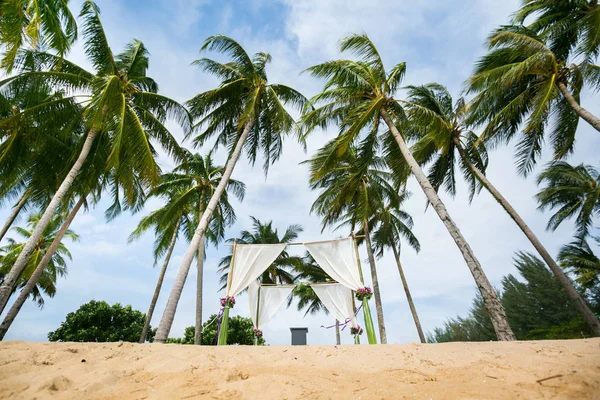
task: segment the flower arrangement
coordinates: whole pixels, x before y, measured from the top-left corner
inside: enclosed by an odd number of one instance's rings
[[[363,333],[363,329],[358,325],[356,326],[351,327],[350,332],[351,334],[356,336],[357,335],[361,335]]]
[[[367,301],[371,298],[373,293],[371,288],[367,287],[363,287],[365,288],[361,288],[357,289],[356,294],[356,298],[360,301],[367,300]]]
[[[224,307],[233,308],[235,304],[235,300],[234,296],[226,296],[220,299],[221,308],[222,307]]]
[[[263,335],[262,331],[260,329],[254,328],[253,329],[254,335],[259,338],[261,338]]]

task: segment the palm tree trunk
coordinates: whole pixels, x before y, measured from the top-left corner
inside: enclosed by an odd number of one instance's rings
[[[339,322],[336,318],[335,322],[336,326],[335,324],[336,341],[336,345],[340,345],[341,343],[341,338],[339,324]]]
[[[562,269],[557,264],[552,257],[529,227],[512,206],[492,184],[487,178],[468,158],[459,140],[455,137],[454,141],[459,153],[463,160],[475,174],[479,180],[519,227],[546,263],[573,302],[576,308],[583,316],[585,320],[596,336],[600,336],[600,322],[594,313],[590,310],[589,306],[577,291]]]
[[[193,259],[201,239],[204,235],[209,222],[221,196],[225,190],[237,162],[241,154],[246,139],[254,125],[254,120],[250,120],[245,125],[243,130],[229,159],[226,164],[222,177],[210,200],[195,232],[189,247],[184,256],[168,301],[167,305],[158,328],[155,340],[156,343],[165,343],[172,325],[179,300]]]
[[[13,223],[28,200],[28,192],[24,192],[17,203],[14,207],[5,224],[0,232],[0,241],[1,241]]]
[[[565,99],[576,113],[598,131],[600,132],[600,119],[579,105],[577,101],[573,96],[564,83],[559,81],[557,84],[559,88]]]
[[[58,247],[70,225],[85,201],[85,197],[82,196],[68,215],[47,251],[46,252],[17,298],[9,310],[0,326],[0,341],[2,340],[25,302],[38,282],[39,278]]]
[[[426,341],[415,306],[404,274],[403,269],[401,265],[399,255],[397,250],[395,246],[392,246],[397,265],[406,296],[416,327],[421,343],[426,343]]]
[[[374,294],[380,337],[380,344],[387,344],[387,338],[381,297],[377,274],[375,261],[372,249],[368,224],[368,222],[365,218],[364,225],[364,229],[367,251],[370,267]]]
[[[386,110],[382,108],[380,112],[395,139],[404,158],[424,192],[428,200],[440,218],[462,254],[481,294],[495,330],[498,340],[505,341],[515,340],[516,338],[508,323],[505,312],[494,289],[487,278],[479,262],[457,226],[449,215],[445,206],[434,189],[421,168],[412,155],[402,136],[391,119]]]
[[[179,218],[176,225],[175,229],[166,254],[163,264],[152,299],[150,305],[148,312],[146,315],[144,326],[142,332],[140,336],[139,343],[145,343],[150,324],[153,314],[162,286],[168,265],[170,261],[171,256],[176,243],[179,230],[181,222],[181,218]]]
[[[87,135],[79,156],[67,175],[54,195],[20,254],[0,287],[0,314],[2,313],[15,286],[18,279],[26,265],[29,258],[45,229],[53,217],[60,203],[69,190],[83,165],[91,149],[93,142],[99,131],[94,128],[89,131]]]
[[[203,296],[203,266],[205,251],[205,236],[203,236],[200,241],[200,243],[197,254],[197,284],[196,307],[196,315],[195,330],[194,345],[201,345],[202,339],[202,334],[203,302],[202,304]]]

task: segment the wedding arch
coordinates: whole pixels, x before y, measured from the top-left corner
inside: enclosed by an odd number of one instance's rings
[[[225,294],[221,299],[221,308],[217,340],[217,345],[226,345],[230,310],[235,305],[235,296],[247,288],[249,297],[251,319],[253,321],[255,336],[262,336],[262,329],[281,307],[296,285],[260,285],[257,279],[289,245],[303,245],[318,264],[333,281],[329,283],[308,283],[328,311],[345,326],[349,324],[356,343],[359,343],[359,335],[363,332],[356,320],[357,312],[362,308],[365,327],[369,344],[376,344],[376,337],[368,300],[372,297],[372,289],[365,287],[355,235],[346,238],[324,241],[287,244],[239,244],[234,241]],[[355,298],[362,303],[356,308]]]

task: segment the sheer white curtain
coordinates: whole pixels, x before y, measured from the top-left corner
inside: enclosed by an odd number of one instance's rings
[[[315,293],[330,313],[339,321],[343,323],[348,319],[350,319],[351,326],[357,326],[357,322],[355,317],[355,313],[352,301],[353,291],[341,284],[335,283],[333,284],[316,284],[311,286]]]
[[[265,271],[286,247],[286,244],[247,245],[242,244],[235,246],[235,253],[233,263],[233,268],[230,267],[231,279],[231,284],[227,292],[227,296],[235,296],[247,287],[253,281]]]
[[[358,263],[355,250],[353,237],[331,241],[304,243],[307,249],[321,268],[333,279],[351,290],[355,290],[364,286],[360,278]]]
[[[255,280],[250,283],[248,288],[250,312],[254,327],[261,330],[282,306],[296,285],[266,286],[260,286],[256,280]]]

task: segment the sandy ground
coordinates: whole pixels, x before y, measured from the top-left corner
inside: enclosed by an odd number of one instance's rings
[[[600,339],[582,340],[497,343],[468,343],[359,346],[257,347],[238,346],[220,347],[199,347],[188,345],[142,345],[126,343],[48,343],[0,342],[0,399],[313,399],[600,399]]]

